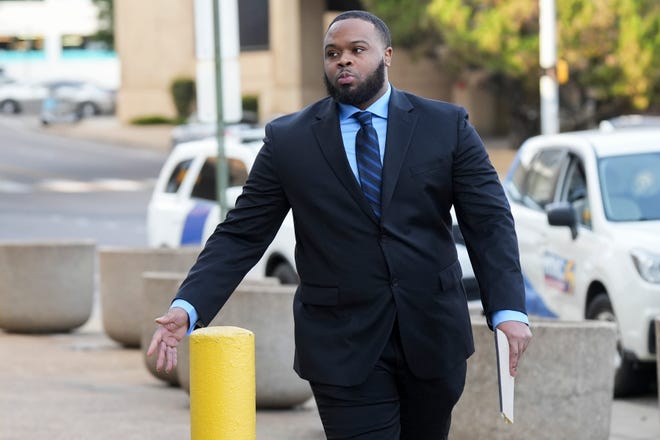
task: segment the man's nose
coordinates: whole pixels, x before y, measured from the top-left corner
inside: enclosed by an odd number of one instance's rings
[[[342,52],[341,56],[339,60],[339,65],[344,66],[352,64],[352,58],[350,54],[351,53]]]

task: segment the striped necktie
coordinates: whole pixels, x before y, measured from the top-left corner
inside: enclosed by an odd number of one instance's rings
[[[381,212],[381,183],[382,167],[380,157],[380,151],[377,133],[372,124],[372,114],[366,111],[353,113],[353,115],[359,122],[361,127],[356,136],[356,156],[359,179],[364,194],[377,217],[380,218]]]

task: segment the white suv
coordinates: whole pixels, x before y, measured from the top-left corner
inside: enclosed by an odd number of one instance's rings
[[[217,142],[213,137],[179,144],[174,148],[161,169],[147,210],[147,230],[148,244],[153,247],[201,246],[213,232],[219,220],[219,211],[216,199],[216,178]],[[294,259],[295,239],[292,216],[290,212],[264,256],[248,275],[252,277],[272,276],[287,284],[296,284],[298,280]],[[261,142],[242,143],[238,137],[226,136],[224,145],[230,181],[227,191],[227,202],[231,207],[240,193],[249,171],[261,146]],[[463,281],[468,299],[476,303],[479,298],[479,290],[465,247],[462,243],[459,231],[455,228],[458,255],[463,271]]]
[[[630,394],[645,386],[646,374],[642,374],[640,367],[651,367],[656,358],[654,318],[660,315],[660,129],[645,128],[575,132],[531,138],[522,145],[504,182],[516,223],[522,266],[528,288],[528,312],[546,315],[553,315],[563,319],[599,319],[616,321],[620,336],[614,392],[618,395]]]

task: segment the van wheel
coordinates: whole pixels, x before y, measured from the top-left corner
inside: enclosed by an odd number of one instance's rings
[[[622,346],[620,334],[617,338],[617,349],[615,355],[615,370],[614,397],[620,397],[637,394],[644,392],[647,388],[648,382],[644,380],[645,374],[640,374],[641,367],[640,362],[630,358],[626,353]],[[588,306],[586,314],[586,319],[599,320],[617,323],[611,302],[606,292],[601,292],[595,296]],[[617,324],[617,334],[619,332]]]
[[[299,284],[299,278],[297,272],[287,263],[283,262],[277,265],[274,269],[271,275],[279,280],[283,284]]]

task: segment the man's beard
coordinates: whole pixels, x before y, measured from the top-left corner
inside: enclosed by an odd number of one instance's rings
[[[377,95],[382,88],[385,80],[385,67],[384,60],[382,60],[374,72],[369,75],[363,83],[359,84],[355,90],[352,90],[348,87],[336,86],[329,81],[327,74],[323,75],[324,81],[328,95],[338,102],[344,104],[352,105],[358,107],[362,104],[367,102]]]

